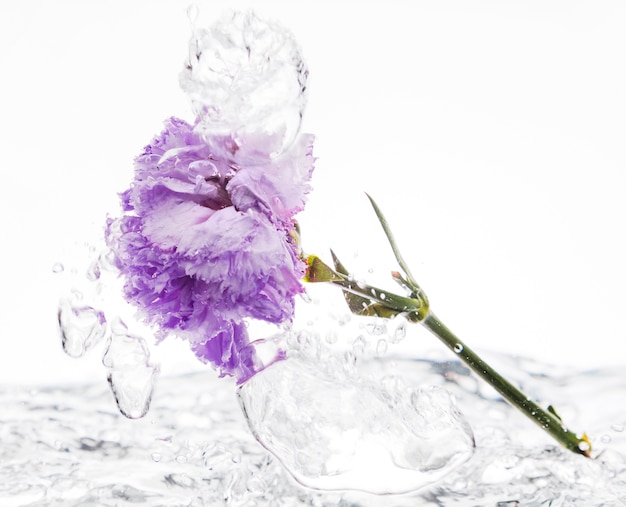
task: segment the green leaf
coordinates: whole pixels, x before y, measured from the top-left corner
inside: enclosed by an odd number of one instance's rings
[[[314,255],[310,255],[307,259],[307,267],[304,278],[305,281],[313,283],[324,282],[342,281],[344,279],[336,273],[318,257]]]
[[[391,231],[391,229],[386,219],[377,204],[371,196],[366,193],[381,225],[389,242],[395,257],[400,267],[405,273],[407,281],[413,292],[417,293],[421,292],[419,286],[415,280],[401,254]]]
[[[342,290],[345,299],[351,312],[357,315],[363,315],[367,316],[372,315],[378,315],[371,307],[375,304],[370,298],[363,297],[348,291]],[[340,261],[332,249],[331,250],[331,254],[336,271],[342,275],[349,276],[349,272]]]

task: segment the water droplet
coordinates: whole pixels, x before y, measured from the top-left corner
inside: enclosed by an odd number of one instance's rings
[[[457,353],[457,354],[462,352],[464,348],[462,344],[461,343],[457,343],[454,347],[454,352]]]
[[[583,441],[579,443],[578,446],[581,451],[587,451],[590,449],[590,445],[587,442]]]
[[[183,455],[177,455],[175,459],[177,463],[182,464],[183,464],[187,463],[188,459],[187,456]]]
[[[407,322],[403,320],[398,324],[398,325],[395,330],[391,339],[390,338],[391,343],[398,343],[403,340],[406,336],[407,326]]]
[[[188,18],[190,22],[194,25],[198,19],[199,13],[199,8],[197,4],[193,3],[188,6],[186,13]]]
[[[151,457],[154,462],[160,462],[162,458],[161,454],[155,452],[151,454]]]
[[[620,424],[614,424],[610,427],[616,432],[623,432],[624,430],[624,426]]]
[[[336,332],[332,331],[328,331],[325,336],[325,339],[328,344],[335,344],[338,340],[338,336]]]
[[[381,292],[380,295],[380,299],[384,301],[386,298],[386,294],[383,292]]]
[[[385,334],[387,331],[386,321],[383,319],[377,319],[373,322],[369,323],[365,326],[367,333],[374,336],[379,336]]]
[[[372,274],[374,271],[374,269],[373,268],[369,268],[368,271],[368,273]]]
[[[606,434],[605,434],[600,438],[601,442],[606,443],[610,443],[611,441],[612,440],[610,435]]]
[[[53,264],[52,269],[53,273],[58,274],[63,272],[64,270],[65,269],[63,264],[59,262]]]
[[[102,360],[103,364],[108,370],[108,381],[115,398],[118,408],[123,415],[132,419],[143,417],[148,411],[152,396],[155,382],[159,372],[159,367],[151,364],[149,350],[143,338],[125,333],[126,326],[121,320],[112,327],[113,331],[109,338],[106,350]]]
[[[300,298],[306,303],[311,303],[312,301],[312,299],[310,295],[305,291],[305,292],[300,293]]]
[[[72,304],[69,299],[62,299],[59,304],[57,316],[59,329],[63,348],[66,354],[75,358],[81,357],[95,345],[101,341],[106,332],[106,319],[103,313],[90,306]]]
[[[388,344],[386,340],[382,339],[380,339],[377,344],[376,351],[377,355],[383,355],[387,352],[388,348]]]
[[[87,279],[91,281],[95,281],[99,279],[101,275],[101,271],[100,266],[98,260],[94,260],[90,265],[87,270],[86,275]]]
[[[368,344],[365,338],[361,335],[354,340],[352,348],[355,355],[357,356],[361,356],[364,352]]]

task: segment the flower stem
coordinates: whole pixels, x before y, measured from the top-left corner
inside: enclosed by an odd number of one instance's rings
[[[436,336],[449,348],[458,355],[461,360],[472,370],[496,390],[501,396],[531,419],[560,443],[572,452],[589,457],[591,447],[586,436],[579,437],[573,432],[567,429],[562,421],[551,406],[546,411],[498,373],[457,337],[431,312],[421,323]]]

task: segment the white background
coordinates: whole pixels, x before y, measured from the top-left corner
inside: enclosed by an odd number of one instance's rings
[[[306,249],[324,256],[331,245],[349,266],[387,270],[396,269],[362,191],[372,193],[386,213],[405,256],[440,318],[477,350],[511,352],[578,369],[623,364],[626,348],[625,308],[626,136],[626,3],[619,1],[383,1],[208,2],[200,5],[203,19],[217,18],[225,7],[256,6],[257,12],[288,27],[299,41],[311,71],[309,104],[303,130],[317,134],[315,189],[301,218]],[[193,120],[185,97],[178,87],[178,74],[184,62],[189,32],[185,1],[37,1],[2,3],[0,7],[0,113],[2,276],[0,311],[0,383],[50,384],[103,378],[98,351],[81,360],[68,359],[62,352],[55,324],[57,299],[71,283],[72,268],[82,276],[90,245],[98,245],[106,213],[117,213],[117,192],[123,190],[132,177],[132,160],[171,114]],[[166,345],[164,363],[198,367],[182,343]],[[62,275],[51,272],[57,261],[66,265]],[[411,339],[432,340],[425,332],[416,332]]]

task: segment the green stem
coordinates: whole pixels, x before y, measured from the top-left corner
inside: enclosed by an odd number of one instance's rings
[[[461,360],[472,370],[490,385],[511,404],[516,407],[570,451],[589,457],[590,446],[586,436],[579,437],[573,432],[567,429],[554,411],[548,412],[531,400],[523,393],[499,374],[451,332],[432,312],[421,323],[434,334],[449,348],[458,355]]]

